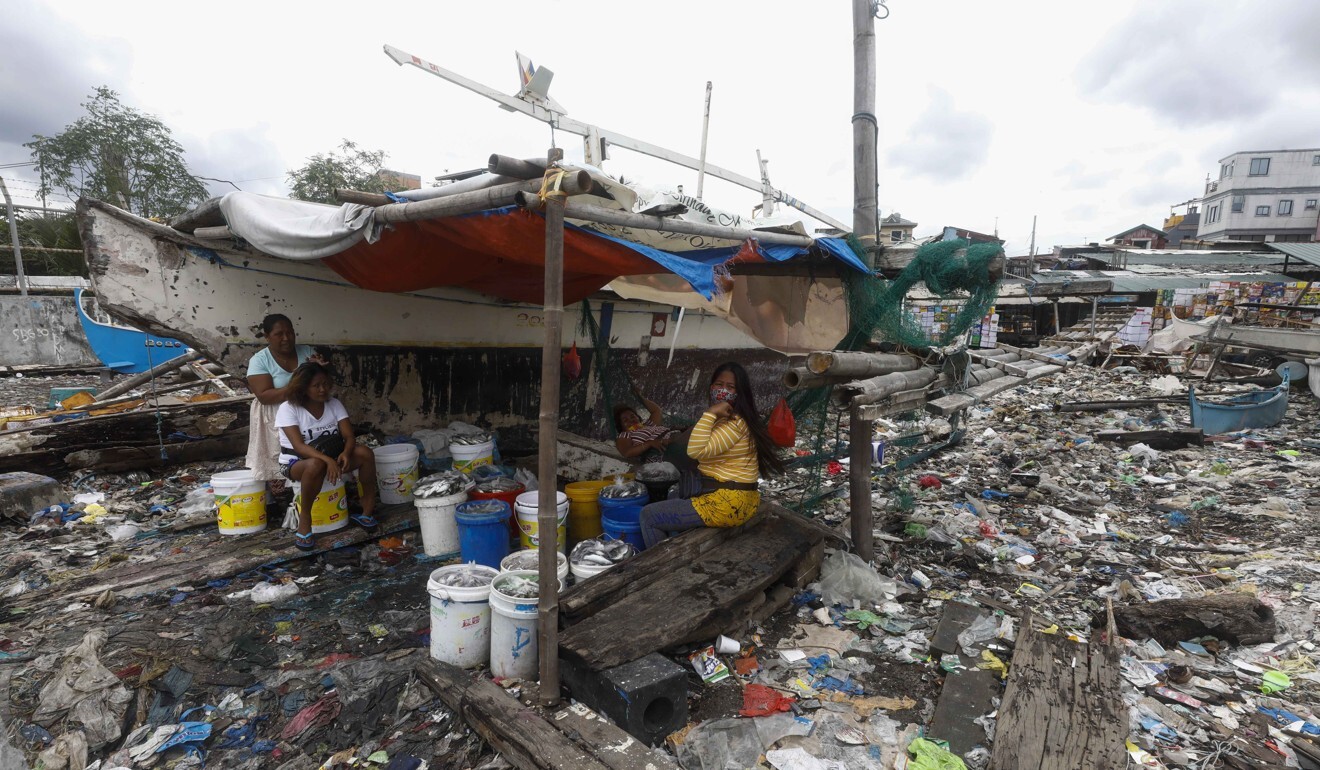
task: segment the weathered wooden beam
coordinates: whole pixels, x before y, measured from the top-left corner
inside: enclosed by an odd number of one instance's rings
[[[790,390],[799,390],[839,384],[851,381],[856,378],[849,376],[831,376],[814,374],[804,367],[796,367],[786,370],[782,378],[783,385]]]
[[[211,198],[189,211],[170,219],[167,224],[173,229],[185,232],[192,232],[199,227],[213,227],[227,224],[220,209],[220,202],[223,196]]]
[[[752,530],[740,532],[681,569],[673,570],[633,594],[624,602],[616,602],[563,631],[560,639],[562,654],[597,670],[604,670],[672,646],[705,639],[703,629],[760,595],[809,552],[821,538],[814,530],[796,523],[792,517],[775,516]],[[637,618],[646,618],[648,622],[638,623]]]
[[[64,456],[64,465],[71,470],[90,469],[105,472],[117,472],[153,468],[160,468],[187,463],[233,458],[242,454],[247,447],[249,431],[245,428],[227,435],[195,441],[157,445],[131,446],[114,446],[74,451]]]
[[[1174,429],[1168,430],[1126,431],[1121,430],[1101,431],[1094,436],[1098,442],[1116,443],[1125,447],[1131,446],[1137,443],[1143,443],[1157,450],[1171,450],[1184,448],[1188,446],[1204,446],[1204,435],[1201,429]]]
[[[521,770],[611,770],[590,753],[576,744],[533,710],[527,707],[490,681],[473,677],[470,673],[439,661],[428,659],[419,663],[416,670],[419,677],[445,704],[462,716],[467,725],[515,767]]]
[[[544,327],[541,368],[538,444],[538,477],[547,481],[538,491],[538,526],[540,532],[554,533],[558,525],[556,485],[548,481],[555,478],[557,467],[557,450],[556,433],[559,422],[561,366],[564,278],[564,196],[554,196],[547,199],[544,209],[543,293]],[[541,537],[538,546],[538,639],[539,671],[544,707],[559,704],[560,689],[558,641],[559,583],[557,576],[558,556],[555,540],[549,537]],[[563,159],[563,149],[552,148],[547,155],[546,168]]]
[[[916,370],[923,366],[922,360],[914,355],[839,351],[819,351],[808,354],[806,366],[810,372],[818,375],[849,376],[855,378],[870,377],[892,373]]]
[[[1027,382],[1026,378],[1010,376],[1006,376],[984,384],[928,402],[927,410],[935,414],[943,416],[959,411],[982,401],[1001,392],[1009,390]]]
[[[1273,610],[1253,595],[1239,593],[1210,595],[1187,599],[1176,599],[1113,607],[1118,630],[1125,638],[1134,639],[1152,638],[1171,647],[1181,641],[1211,635],[1236,646],[1250,646],[1274,641],[1277,630],[1277,622]]]
[[[863,417],[861,410],[864,405],[862,396],[853,398],[849,418],[849,452],[850,460],[849,475],[850,531],[853,549],[857,556],[869,564],[874,557],[874,504],[872,496],[871,473],[873,423]]]
[[[448,196],[407,203],[394,203],[377,207],[374,211],[376,222],[383,224],[426,220],[467,214],[514,204],[519,192],[538,193],[542,183],[540,178],[480,189]],[[590,176],[586,171],[566,171],[559,188],[570,196],[590,191],[592,183]]]
[[[1010,669],[1008,683],[999,709],[991,762],[991,767],[1019,770],[1111,770],[1124,766],[1128,718],[1122,698],[1118,647],[1111,635],[1094,634],[1090,644],[1076,644],[1060,634],[1044,634],[1036,630],[1030,610],[1024,616]]]

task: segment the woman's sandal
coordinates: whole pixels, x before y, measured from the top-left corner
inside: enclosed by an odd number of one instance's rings
[[[315,550],[316,546],[313,536],[310,532],[305,534],[295,532],[295,545],[299,550],[306,551],[310,551]]]
[[[349,518],[356,524],[369,531],[377,529],[379,525],[378,521],[373,516],[363,513],[350,513]]]

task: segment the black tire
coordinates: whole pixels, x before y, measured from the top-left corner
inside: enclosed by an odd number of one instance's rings
[[[1280,365],[1287,360],[1273,353],[1266,351],[1259,351],[1249,355],[1246,361],[1249,365],[1275,370]]]

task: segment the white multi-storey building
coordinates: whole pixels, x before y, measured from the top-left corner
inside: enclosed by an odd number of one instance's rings
[[[1237,152],[1222,159],[1217,180],[1208,181],[1200,207],[1201,217],[1197,233],[1198,239],[1285,242],[1316,242],[1320,215],[1320,149]]]

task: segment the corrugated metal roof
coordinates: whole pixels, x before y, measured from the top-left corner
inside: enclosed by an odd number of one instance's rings
[[[1145,265],[1208,266],[1250,266],[1281,265],[1284,259],[1283,254],[1261,253],[1225,252],[1214,253],[1208,252],[1199,252],[1183,255],[1173,252],[1141,253],[1127,252],[1126,257],[1126,264],[1130,266]],[[1116,256],[1110,263],[1116,260],[1123,262],[1123,257]]]
[[[1113,293],[1137,293],[1170,289],[1204,288],[1217,281],[1260,283],[1288,283],[1296,280],[1288,276],[1274,273],[1248,273],[1244,274],[1209,274],[1174,276],[1154,276],[1146,275],[1112,276]]]
[[[1282,274],[1267,272],[1227,273],[1194,273],[1153,275],[1135,273],[1127,271],[1071,271],[1045,271],[1034,274],[1033,278],[1041,283],[1072,281],[1087,279],[1106,279],[1112,282],[1110,293],[1118,294],[1147,292],[1168,289],[1204,288],[1217,281],[1239,282],[1282,283],[1295,282],[1294,278]]]
[[[1320,266],[1320,243],[1278,243],[1272,242],[1267,244],[1273,249],[1294,258],[1312,265]]]

